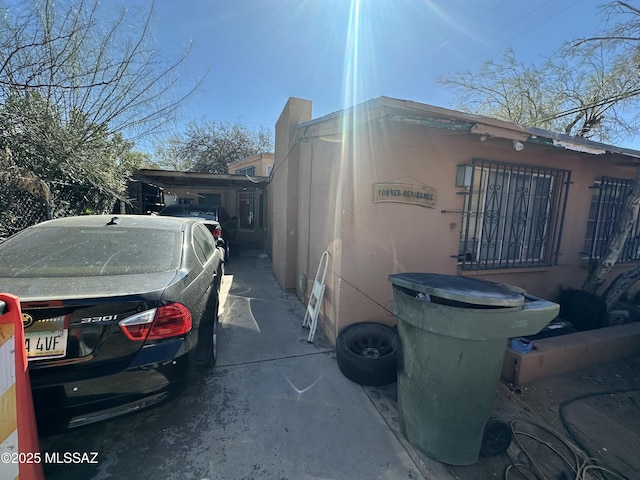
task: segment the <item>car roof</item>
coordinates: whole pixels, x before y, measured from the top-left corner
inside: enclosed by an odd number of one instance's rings
[[[217,205],[199,204],[172,204],[164,207],[159,213],[161,215],[170,215],[174,212],[185,213],[195,213],[193,214],[212,212],[226,212],[225,208],[221,206]]]
[[[205,224],[220,224],[219,220],[210,219],[202,217],[192,216],[186,216],[184,217],[176,217],[179,218],[190,219],[198,221]]]
[[[192,224],[199,220],[195,217],[174,217],[150,215],[82,215],[55,219],[43,222],[34,226],[35,228],[44,227],[101,227],[111,225],[115,225],[133,228],[153,228],[175,230],[182,230],[186,224]]]
[[[170,209],[193,210],[213,210],[222,209],[221,205],[209,204],[205,204],[199,203],[193,204],[174,204],[165,206],[165,209]]]

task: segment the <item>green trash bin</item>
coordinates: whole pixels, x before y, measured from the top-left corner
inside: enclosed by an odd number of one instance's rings
[[[477,462],[485,425],[490,417],[500,375],[504,353],[509,338],[536,334],[558,315],[559,305],[527,295],[525,291],[517,287],[468,277],[423,273],[401,273],[388,276],[393,286],[394,309],[397,316],[400,345],[398,363],[398,408],[400,428],[404,436],[422,452],[441,462],[452,465],[469,465]]]

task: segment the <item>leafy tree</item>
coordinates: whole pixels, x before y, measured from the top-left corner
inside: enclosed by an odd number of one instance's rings
[[[228,173],[227,166],[230,162],[272,150],[273,146],[272,133],[266,129],[251,130],[242,125],[211,121],[202,123],[190,122],[183,135],[171,137],[165,146],[158,148],[156,152],[156,166],[174,170],[221,174]]]
[[[36,177],[51,186],[57,215],[97,210],[96,203],[100,196],[109,198],[111,202],[122,195],[130,172],[145,159],[133,151],[134,141],[165,126],[176,110],[197,86],[197,82],[185,91],[178,72],[188,53],[168,63],[158,58],[151,31],[153,5],[136,9],[113,9],[109,4],[95,0],[25,0],[20,2],[0,0],[0,149],[3,161],[24,178]],[[78,185],[78,194],[66,195],[70,184]],[[68,197],[64,202],[60,197],[62,192]]]
[[[90,203],[93,211],[100,204],[108,207],[123,191],[124,181],[142,162],[141,156],[132,150],[133,142],[124,140],[119,133],[109,134],[105,126],[99,128],[89,125],[86,116],[74,111],[68,122],[64,120],[59,108],[51,105],[37,93],[30,92],[25,95],[12,94],[0,108],[0,151],[4,152],[1,163],[4,171],[11,171],[11,177],[3,179],[6,184],[12,179],[17,182],[28,180],[40,190],[47,189],[46,200],[53,203],[55,215],[61,215],[83,212]],[[51,191],[58,193],[71,184],[77,186],[77,195],[68,194],[65,202],[55,194],[51,198]],[[91,140],[84,140],[81,134],[92,129]],[[73,205],[73,196],[77,197],[77,205]],[[28,188],[23,188],[33,194],[38,193]]]

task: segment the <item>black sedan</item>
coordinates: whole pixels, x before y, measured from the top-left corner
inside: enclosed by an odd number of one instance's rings
[[[41,434],[81,425],[134,411],[155,404],[181,389],[192,372],[215,364],[219,289],[222,275],[222,251],[211,234],[201,222],[187,218],[124,215],[72,217],[48,221],[24,230],[0,244],[0,290],[20,297],[25,329],[25,340],[37,419]]]
[[[230,253],[230,243],[226,240],[219,222],[213,220],[199,219],[209,231],[216,240],[218,247],[222,249],[224,261],[228,261]]]
[[[223,207],[215,205],[199,204],[173,204],[165,207],[157,214],[163,216],[194,217],[204,220],[217,221],[221,228],[221,236],[225,243],[226,253],[225,259],[228,260],[230,250],[230,246],[234,239],[237,229],[237,217],[232,217]]]

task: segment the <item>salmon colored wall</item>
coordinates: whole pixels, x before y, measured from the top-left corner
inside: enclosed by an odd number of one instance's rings
[[[389,274],[409,271],[448,273],[456,273],[456,259],[450,257],[457,255],[460,214],[442,214],[441,209],[461,211],[462,200],[453,187],[455,179],[455,166],[467,158],[451,150],[450,136],[428,135],[424,128],[399,126],[388,122],[383,125],[375,124],[362,128],[355,136],[356,140],[350,178],[344,192],[350,199],[349,221],[345,225],[343,244],[344,251],[342,273],[348,284],[344,289],[338,318],[339,330],[350,323],[362,321],[377,321],[393,324],[392,290],[387,278]],[[373,184],[386,182],[428,186],[437,189],[436,208],[398,203],[373,203]]]
[[[296,274],[297,270],[298,221],[300,145],[297,140],[298,132],[298,123],[311,120],[311,101],[290,97],[276,124],[276,139],[274,157],[274,166],[270,182],[269,190],[270,194],[269,198],[271,242],[269,249],[273,262],[274,276],[283,290],[292,290],[296,288],[297,282]]]
[[[298,287],[298,293],[303,300],[307,300],[312,288],[322,254],[326,250],[330,253],[324,298],[324,317],[335,318],[340,302],[340,273],[342,266],[342,233],[344,229],[342,211],[344,207],[343,196],[338,194],[344,173],[341,152],[342,145],[337,136],[331,137],[324,136],[305,139],[301,140],[300,155],[300,193],[298,207],[298,274],[305,276],[300,280],[306,280]],[[334,329],[327,324],[324,329],[330,337],[335,335]]]
[[[308,298],[321,254],[327,248],[332,255],[321,321],[329,338],[334,341],[338,332],[348,324],[364,321],[376,321],[394,324],[391,287],[388,274],[411,271],[459,274],[457,259],[464,195],[458,194],[464,190],[455,186],[456,166],[480,158],[486,160],[571,170],[571,179],[558,266],[510,271],[463,272],[524,287],[529,293],[554,300],[562,287],[579,288],[586,277],[586,270],[581,259],[592,192],[589,187],[603,175],[633,177],[632,167],[618,164],[602,157],[527,143],[523,151],[515,151],[511,141],[495,138],[482,141],[478,135],[390,122],[365,123],[343,137],[339,118],[305,127],[300,144],[296,266],[298,279],[306,277],[306,284],[298,283],[298,291],[304,299]],[[423,184],[438,190],[435,209],[416,205],[373,202],[373,184],[382,182]]]

